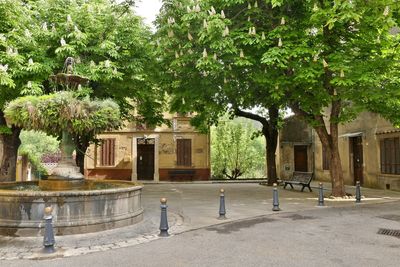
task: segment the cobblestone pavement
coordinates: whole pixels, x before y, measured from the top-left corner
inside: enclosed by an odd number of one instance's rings
[[[56,236],[56,253],[52,254],[46,254],[42,253],[43,237],[0,237],[0,260],[27,259],[37,259],[57,257],[65,257],[81,255],[96,252],[136,245],[158,239],[158,222],[153,220],[157,218],[145,214],[144,220],[136,225],[94,233],[63,236]],[[182,218],[178,215],[169,212],[169,222],[172,226],[171,233],[182,224]]]
[[[56,246],[57,252],[53,254],[42,254],[43,237],[0,237],[0,262],[4,260],[27,259],[40,259],[64,257],[68,257],[132,246],[159,239],[158,232],[160,211],[159,204],[160,197],[168,197],[168,218],[170,229],[172,235],[209,226],[216,225],[226,222],[239,220],[272,214],[272,188],[255,184],[216,184],[206,183],[196,184],[192,183],[184,184],[164,183],[166,184],[146,184],[143,191],[144,218],[142,222],[131,226],[95,233],[64,236],[56,236]],[[297,190],[280,190],[280,207],[284,212],[293,212],[317,209],[317,190],[310,192],[301,192]],[[400,192],[367,189],[363,189],[362,193],[365,197],[360,205],[371,203],[382,203],[400,200]],[[219,203],[219,190],[222,186],[226,192],[226,198],[227,220],[223,221],[217,219]],[[353,198],[340,201],[326,199],[326,207],[350,207],[355,205]],[[353,193],[355,187],[348,187],[346,192]],[[316,187],[317,183],[312,184]]]

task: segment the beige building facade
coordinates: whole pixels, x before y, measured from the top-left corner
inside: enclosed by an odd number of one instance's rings
[[[400,129],[395,128],[391,123],[376,114],[368,112],[362,112],[356,119],[351,122],[339,126],[339,148],[343,172],[346,184],[353,185],[356,181],[360,181],[363,186],[374,188],[400,190]],[[329,157],[325,152],[319,139],[315,132],[309,127],[296,117],[291,117],[284,127],[280,134],[279,157],[280,166],[279,166],[281,178],[284,179],[294,171],[307,165],[307,171],[314,172],[315,178],[322,181],[330,181],[329,166]],[[298,139],[294,140],[288,139],[288,132]]]
[[[145,125],[128,124],[124,129],[117,131],[103,133],[97,137],[103,142],[97,145],[92,145],[88,148],[85,160],[85,176],[89,178],[126,180],[137,181],[145,180],[158,182],[163,181],[206,180],[210,179],[210,139],[208,134],[203,134],[196,131],[190,124],[190,117],[167,114],[163,116],[171,122],[172,126],[163,125],[152,129],[147,128]]]
[[[279,131],[279,141],[277,150],[277,161],[278,177],[283,180],[288,179],[294,171],[302,171],[306,172],[313,171],[314,168],[313,163],[313,134],[311,130],[304,121],[300,120],[295,116],[287,118],[286,117],[283,128]]]

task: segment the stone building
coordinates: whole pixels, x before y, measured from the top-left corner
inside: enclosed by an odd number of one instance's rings
[[[308,127],[306,123],[295,116],[292,116],[285,119],[283,127],[279,133],[278,158],[278,170],[280,170],[278,174],[279,178],[284,180],[290,177],[294,171],[310,172],[314,170],[314,160],[313,139],[314,137],[312,129]]]
[[[196,131],[190,124],[190,117],[177,114],[165,114],[164,117],[172,122],[172,128],[165,125],[150,129],[144,125],[129,124],[123,130],[103,133],[97,137],[103,141],[98,145],[92,145],[88,148],[85,160],[85,176],[91,178],[133,180],[131,181],[142,180],[155,181],[208,180],[210,176],[210,139],[208,134],[203,134]]]
[[[368,112],[362,112],[356,119],[351,122],[339,126],[339,148],[344,176],[346,184],[352,185],[359,180],[363,186],[376,188],[400,190],[400,129],[396,128],[389,122],[376,114]],[[280,167],[280,176],[283,180],[295,170],[299,171],[304,170],[314,172],[316,179],[323,181],[330,181],[329,166],[329,157],[325,152],[319,139],[316,133],[303,122],[294,116],[287,119],[284,127],[280,133],[279,157]]]

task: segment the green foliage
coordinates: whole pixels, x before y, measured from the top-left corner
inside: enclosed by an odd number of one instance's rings
[[[208,121],[214,122],[228,104],[249,109],[259,106],[265,107],[284,104],[300,108],[311,122],[335,101],[341,102],[340,114],[331,120],[337,122],[346,122],[353,119],[361,109],[372,109],[377,97],[383,101],[389,94],[382,88],[398,91],[398,60],[400,36],[392,34],[399,20],[399,4],[389,0],[383,0],[372,2],[358,1],[305,1],[301,0],[281,1],[257,1],[253,2],[232,0],[221,1],[211,0],[196,2],[186,1],[164,1],[162,12],[157,21],[160,58],[167,76],[165,80],[168,91],[174,94],[173,108],[187,109],[191,105],[199,112],[209,112]],[[388,108],[392,110],[393,105],[388,105],[383,112]],[[399,96],[391,93],[390,98]]]
[[[40,63],[45,57],[45,46],[41,45],[34,37],[36,32],[35,25],[31,23],[34,20],[32,11],[21,1],[4,0],[0,4],[0,17],[2,18],[0,24],[0,107],[2,108],[5,103],[21,94],[26,94],[31,88],[33,93],[37,94],[42,89],[37,85],[47,78],[50,71],[49,67]]]
[[[8,135],[12,133],[11,129],[10,128],[6,126],[0,125],[0,134],[6,134]]]
[[[264,170],[265,162],[265,141],[262,137],[252,138],[257,129],[247,120],[239,120],[229,121],[225,119],[220,120],[217,126],[212,127],[211,132],[211,163],[213,176],[220,178],[226,178],[235,179],[241,176],[246,178],[263,177],[265,174]]]
[[[274,22],[269,20],[270,14],[265,14],[259,9],[248,8],[249,3],[245,1],[217,1],[209,0],[199,2],[174,0],[165,2],[157,22],[158,30],[156,34],[160,64],[165,75],[162,81],[163,88],[172,96],[172,111],[187,111],[191,109],[197,112],[197,117],[191,122],[197,126],[215,124],[220,116],[228,110],[232,112],[237,108],[251,110],[258,108],[280,107],[283,102],[283,94],[275,89],[275,84],[269,81],[278,75],[276,71],[266,72],[266,66],[262,62],[262,56],[271,41],[263,39]],[[253,28],[257,24],[257,32],[253,34]],[[259,6],[266,5],[259,2]]]
[[[19,155],[26,155],[34,167],[42,173],[45,173],[45,169],[41,163],[41,159],[43,155],[57,152],[59,148],[59,141],[54,137],[44,134],[46,133],[35,131],[21,131],[20,137],[21,141],[21,144],[19,148]]]
[[[288,105],[305,116],[310,123],[317,125],[321,123],[318,117],[324,115],[325,108],[337,103],[340,110],[331,114],[331,120],[334,124],[347,122],[355,118],[362,109],[372,109],[372,105],[365,105],[375,99],[387,99],[388,91],[398,90],[389,85],[389,74],[398,60],[394,57],[398,54],[398,45],[399,37],[389,33],[397,24],[399,5],[384,0],[371,3],[363,1],[283,1],[280,9],[275,10],[276,19],[285,18],[285,23],[277,23],[269,29],[281,40],[281,45],[274,44],[265,48],[262,61],[266,66],[267,72],[278,70],[282,74],[271,82],[275,83],[280,92],[287,97]],[[266,37],[274,38],[270,33]]]
[[[13,124],[28,130],[41,130],[50,134],[59,135],[63,129],[74,135],[83,135],[87,134],[94,135],[103,131],[118,128],[121,122],[118,105],[113,101],[109,99],[103,100],[91,100],[87,97],[79,99],[75,96],[73,92],[57,92],[59,93],[41,96],[31,96],[21,97],[10,102],[7,106],[4,112],[8,121]]]
[[[5,125],[2,111],[7,103],[21,96],[37,96],[54,93],[61,90],[70,90],[66,86],[53,83],[48,80],[50,76],[66,71],[64,65],[65,59],[72,56],[75,60],[74,73],[88,78],[90,82],[76,92],[76,96],[82,98],[86,96],[98,99],[112,99],[120,106],[120,112],[116,111],[114,104],[96,102],[91,105],[85,99],[73,101],[79,109],[84,102],[85,108],[94,109],[70,122],[63,119],[56,119],[59,110],[55,101],[58,97],[52,95],[54,105],[47,110],[37,105],[35,112],[40,110],[41,114],[27,114],[24,104],[20,100],[21,114],[30,119],[41,118],[49,121],[29,120],[25,122],[14,117],[14,123],[33,129],[43,126],[45,131],[56,135],[62,130],[56,126],[66,127],[75,134],[74,141],[78,147],[77,154],[78,165],[83,168],[83,153],[101,129],[112,128],[122,120],[133,120],[137,117],[151,125],[160,124],[163,120],[164,95],[158,87],[154,85],[154,79],[159,72],[155,71],[157,64],[151,41],[151,32],[143,23],[141,18],[133,12],[134,0],[119,1],[101,0],[0,0],[0,124]],[[40,98],[24,98],[36,103]],[[64,107],[72,112],[73,106]],[[46,103],[45,97],[39,100]],[[89,117],[89,121],[85,121],[85,117]],[[117,112],[121,118],[116,118]]]

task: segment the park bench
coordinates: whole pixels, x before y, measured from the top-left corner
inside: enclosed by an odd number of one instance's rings
[[[188,180],[192,181],[195,174],[195,170],[191,169],[176,169],[168,171],[169,176],[171,181],[184,181]]]
[[[311,172],[301,172],[295,171],[291,177],[291,178],[287,180],[283,180],[284,186],[283,188],[286,188],[287,185],[290,185],[293,190],[293,184],[296,185],[301,185],[302,187],[301,191],[302,193],[305,187],[307,187],[311,193],[312,191],[312,190],[310,186],[311,181],[313,177],[313,173]]]

